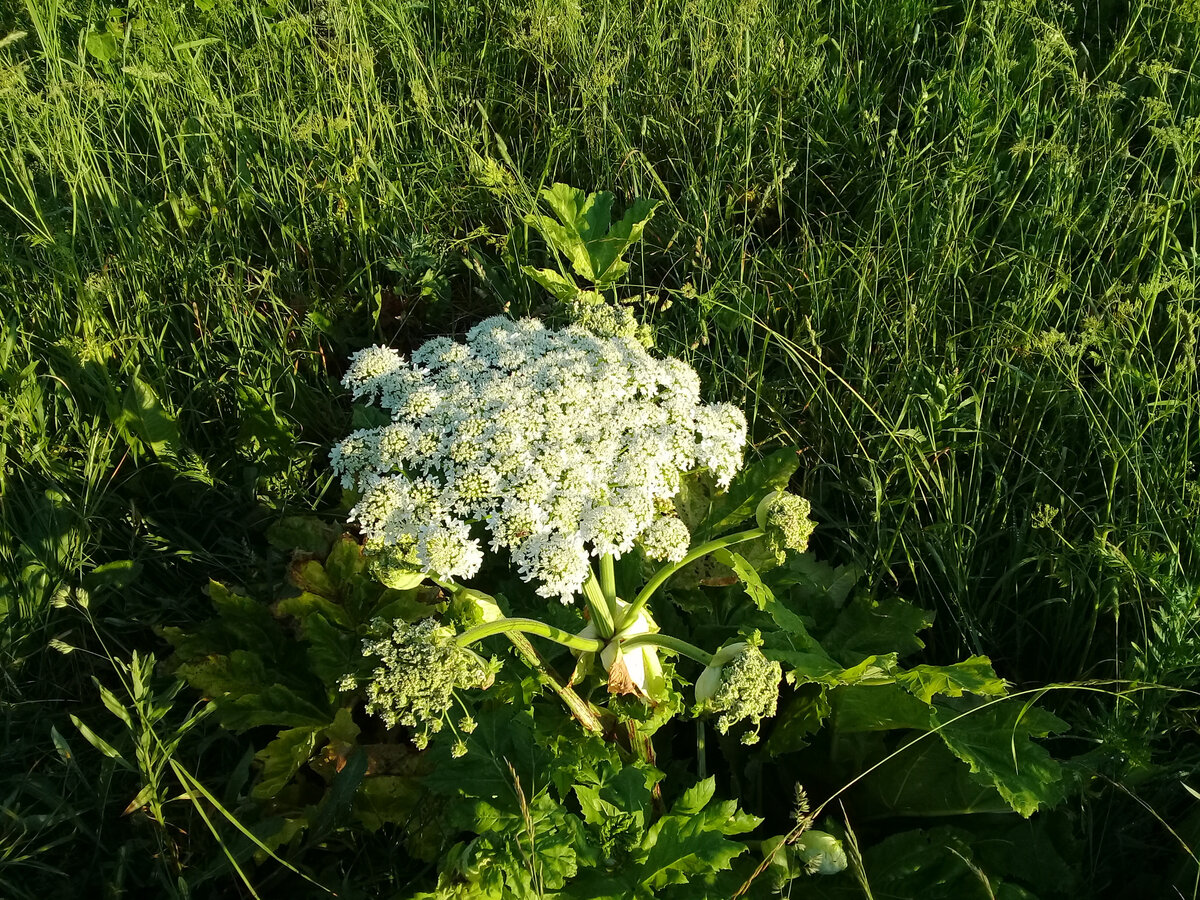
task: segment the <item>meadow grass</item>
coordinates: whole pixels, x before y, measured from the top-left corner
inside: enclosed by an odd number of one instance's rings
[[[1195,685],[1200,413],[1197,372],[1197,194],[1200,189],[1200,7],[1194,2],[774,2],[762,0],[464,2],[198,0],[188,3],[0,2],[0,562],[4,720],[0,890],[17,897],[64,889],[83,845],[97,884],[114,894],[147,886],[181,896],[229,875],[202,837],[116,816],[157,763],[147,756],[140,780],[88,747],[67,714],[116,735],[90,678],[118,687],[113,658],[163,650],[152,627],[204,615],[203,583],[211,577],[250,582],[272,577],[262,529],[286,511],[338,507],[324,455],[350,415],[336,382],[347,353],[377,339],[406,348],[496,311],[537,312],[546,302],[518,268],[547,254],[522,221],[550,182],[664,200],[636,256],[630,288],[664,351],[691,359],[712,395],[744,405],[756,447],[801,446],[803,490],[822,525],[813,544],[824,559],[861,565],[867,581],[938,612],[931,657],[987,653],[1014,683],[1122,679],[1186,689]],[[1077,703],[1067,710],[1082,750],[1096,745],[1186,842],[1200,827],[1176,775],[1196,762],[1185,698],[1151,690],[1137,704]],[[1148,851],[1182,859],[1166,832],[1122,791],[1101,791],[1076,823],[1096,849],[1088,879],[1098,892],[1130,882],[1122,861]],[[250,763],[212,734],[191,751],[200,775],[230,786]],[[328,873],[365,887],[381,865],[349,856]],[[1136,837],[1115,835],[1123,815],[1148,823]]]

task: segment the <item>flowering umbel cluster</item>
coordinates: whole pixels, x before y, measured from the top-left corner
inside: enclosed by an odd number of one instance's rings
[[[777,492],[764,498],[757,507],[756,516],[759,526],[765,530],[768,544],[782,565],[788,549],[801,554],[807,550],[808,542],[816,523],[808,518],[811,511],[810,502],[805,498],[785,492]]]
[[[388,727],[403,724],[419,730],[416,739],[419,746],[423,746],[431,733],[439,732],[451,706],[454,690],[486,686],[490,679],[488,668],[474,652],[455,643],[453,629],[438,625],[431,617],[412,623],[397,619],[392,623],[390,632],[379,640],[365,642],[364,655],[379,657],[380,664],[373,672],[367,691],[367,711],[380,716]]]
[[[723,734],[740,721],[748,720],[754,728],[743,735],[742,743],[753,744],[758,740],[757,729],[761,720],[775,715],[782,676],[782,669],[779,663],[767,659],[753,641],[732,644],[717,652],[696,683],[697,711],[720,713],[715,726]]]
[[[482,564],[482,549],[470,526],[480,522],[490,535],[490,550],[508,550],[523,580],[538,583],[537,594],[569,602],[589,576],[589,555],[623,555],[641,539],[652,557],[680,559],[691,538],[679,520],[664,522],[660,511],[677,492],[682,473],[705,468],[724,486],[741,466],[746,434],[745,416],[733,405],[701,403],[696,371],[679,359],[655,359],[631,336],[601,337],[575,325],[555,332],[536,320],[493,317],[471,329],[464,344],[440,337],[427,342],[407,360],[391,349],[375,346],[356,353],[343,382],[357,398],[377,404],[392,415],[390,425],[357,431],[334,448],[330,458],[344,485],[362,493],[351,515],[361,526],[368,551],[406,561],[414,570],[449,579],[471,577]]]

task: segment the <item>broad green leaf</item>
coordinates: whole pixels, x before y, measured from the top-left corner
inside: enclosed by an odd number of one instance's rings
[[[279,735],[254,756],[262,765],[261,778],[252,790],[252,796],[261,799],[274,797],[282,790],[312,755],[320,729],[311,725],[281,731]]]
[[[526,222],[540,232],[545,240],[569,260],[576,275],[600,287],[610,285],[624,275],[629,264],[621,258],[631,245],[640,240],[658,202],[642,199],[635,200],[620,221],[614,224],[611,220],[613,195],[607,192],[589,193],[557,182],[550,188],[542,190],[542,196],[556,218],[534,213],[526,218]],[[540,270],[534,277],[561,299],[569,282],[560,276],[543,279],[537,276],[547,270]]]
[[[769,456],[746,467],[735,476],[726,490],[712,498],[710,507],[693,532],[700,541],[716,535],[751,517],[762,499],[770,494],[787,489],[791,478],[799,464],[798,450],[794,446],[777,451]]]
[[[766,745],[772,756],[802,749],[809,745],[808,736],[817,733],[831,712],[831,707],[825,686],[813,683],[808,683],[800,686],[794,694],[786,700],[772,721],[770,735]]]
[[[754,567],[740,554],[726,548],[712,553],[714,559],[732,570],[757,608],[768,613],[774,622],[788,637],[788,646],[797,649],[810,649],[819,654],[824,655],[809,633],[802,617],[793,611],[771,591],[763,581]]]
[[[918,665],[909,670],[895,673],[895,679],[898,684],[928,704],[936,694],[952,697],[960,697],[966,692],[984,696],[999,696],[1006,692],[1005,682],[996,675],[988,658],[980,656],[975,656],[948,666]]]
[[[1064,797],[1061,767],[1044,748],[1035,743],[1033,739],[1066,730],[1067,724],[1049,712],[1019,700],[1006,700],[980,705],[964,699],[937,702],[933,722],[949,749],[970,767],[971,772],[983,783],[993,785],[1016,811],[1027,817],[1042,806],[1052,806]]]
[[[646,853],[637,870],[635,883],[657,891],[669,885],[687,883],[689,876],[708,874],[728,868],[731,861],[745,850],[745,845],[728,840],[727,835],[751,831],[762,820],[738,812],[736,802],[730,801],[709,805],[715,789],[715,781],[711,778],[699,783],[684,793],[673,806],[671,812],[659,819],[648,831],[642,845]]]
[[[101,62],[107,62],[116,56],[118,51],[118,46],[116,38],[111,32],[91,30],[87,35],[85,41],[85,46],[89,54]]]
[[[314,559],[298,559],[289,566],[288,581],[301,590],[310,592],[332,600],[339,599],[338,586],[326,571],[322,563]]]
[[[876,654],[895,653],[900,657],[924,648],[924,642],[916,635],[934,622],[932,614],[898,598],[875,601],[858,595],[840,612],[833,626],[821,639],[821,643],[830,654],[849,665],[859,662],[864,657]]]
[[[674,803],[671,810],[672,814],[684,816],[690,816],[699,813],[711,800],[715,793],[715,777],[710,777],[697,783],[683,793]]]
[[[557,299],[564,302],[570,301],[577,297],[580,291],[576,283],[553,270],[544,268],[540,269],[528,266],[524,266],[522,270]]]
[[[261,657],[251,651],[235,650],[227,656],[210,657],[181,665],[178,672],[194,686],[216,702],[219,716],[225,727],[239,731],[262,725],[325,726],[333,717],[322,687],[315,683],[303,689],[274,682],[279,675],[300,679],[305,673],[288,672],[276,673],[268,670]]]
[[[310,615],[318,614],[345,627],[351,627],[349,616],[342,606],[327,598],[304,590],[296,596],[283,598],[275,604],[275,615],[281,618],[292,617],[303,623]]]
[[[122,396],[121,405],[114,418],[114,423],[121,434],[129,441],[145,443],[157,457],[176,457],[181,447],[180,431],[174,417],[165,409],[154,390],[149,384],[133,375]]]
[[[864,855],[866,875],[873,894],[878,897],[919,897],[923,900],[998,900],[998,882],[988,877],[974,862],[970,832],[952,828],[939,828],[926,831],[912,831],[895,835],[868,849]]]
[[[909,746],[909,742],[920,736],[918,732],[906,731],[898,733],[894,742],[887,745],[889,752],[894,748],[900,751],[897,755],[885,758],[868,772],[854,787],[852,795],[854,807],[862,818],[882,818],[892,816],[940,816],[1008,812],[1010,806],[991,785],[981,784],[936,735],[925,732],[926,736]]]
[[[362,656],[361,641],[355,634],[334,626],[321,613],[312,613],[303,620],[302,629],[304,638],[308,645],[307,651],[312,670],[327,687],[334,687],[343,676],[356,670],[361,664]]]
[[[343,594],[350,581],[365,570],[367,563],[359,543],[348,535],[343,535],[333,546],[323,565],[326,573],[340,595]]]
[[[341,528],[325,522],[314,516],[287,516],[272,524],[267,530],[268,541],[277,548],[289,552],[295,550],[311,553],[320,558],[326,557],[341,533]]]
[[[852,684],[834,690],[830,696],[834,711],[834,722],[838,732],[849,733],[902,729],[929,730],[931,724],[932,708],[893,684],[872,685]]]

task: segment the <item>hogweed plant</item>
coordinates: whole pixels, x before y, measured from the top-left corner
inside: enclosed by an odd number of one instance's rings
[[[322,847],[338,822],[353,822],[352,847],[388,824],[410,858],[438,865],[434,897],[670,898],[771,896],[808,872],[865,884],[896,897],[920,893],[920,871],[962,868],[951,895],[970,895],[985,868],[994,893],[1038,887],[986,850],[1012,839],[997,811],[1029,816],[1066,796],[1064,769],[1039,743],[1065,723],[1009,689],[982,655],[946,665],[904,660],[922,651],[932,615],[862,579],[855,565],[824,565],[807,550],[815,526],[809,501],[789,491],[800,457],[788,447],[747,464],[747,422],[738,407],[702,401],[700,378],[687,363],[651,353],[649,335],[620,300],[621,256],[641,234],[654,204],[634,203],[620,221],[610,222],[612,198],[556,185],[542,194],[553,215],[527,218],[571,272],[524,267],[574,323],[556,329],[535,318],[484,320],[461,341],[435,337],[406,358],[383,346],[355,353],[345,376],[360,427],[331,449],[331,462],[344,487],[352,534],[315,518],[284,518],[267,534],[275,548],[292,552],[287,590],[268,603],[213,582],[209,592],[219,615],[190,633],[167,628],[178,673],[212,699],[222,726],[243,733],[271,727],[250,792],[267,852],[286,842]],[[986,820],[981,824],[892,833],[863,850],[842,849],[852,816],[897,822]],[[763,818],[714,797],[718,780]],[[828,812],[845,799],[844,821]]]
[[[588,624],[572,634],[536,616],[496,617],[460,632],[399,622],[384,641],[367,647],[383,661],[372,673],[369,707],[389,719],[415,726],[423,743],[449,713],[453,690],[483,683],[486,666],[468,649],[494,635],[520,633],[563,644],[580,654],[580,672],[599,659],[611,692],[632,694],[653,705],[668,699],[660,653],[684,655],[706,667],[696,686],[697,707],[717,715],[721,732],[745,720],[756,724],[774,714],[783,670],[745,639],[710,652],[658,628],[649,604],[671,575],[690,564],[740,544],[763,538],[781,561],[788,551],[804,552],[812,527],[807,500],[773,491],[760,501],[753,527],[697,543],[672,503],[686,475],[703,470],[722,489],[742,467],[747,422],[736,406],[702,403],[698,374],[679,359],[656,359],[631,336],[599,336],[577,326],[552,331],[536,320],[493,317],[472,328],[464,344],[434,338],[406,359],[379,345],[356,353],[343,382],[355,396],[388,412],[389,424],[356,431],[332,450],[332,463],[344,486],[360,495],[351,513],[381,581],[408,588],[428,577],[454,593],[480,571],[486,552],[502,556],[541,599],[581,605]],[[660,566],[632,598],[618,597],[615,564],[636,549]]]

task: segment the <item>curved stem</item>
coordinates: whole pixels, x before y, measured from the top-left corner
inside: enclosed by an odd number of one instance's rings
[[[454,640],[457,645],[464,648],[487,637],[512,632],[518,632],[540,636],[573,649],[590,652],[597,652],[603,649],[607,641],[596,638],[582,637],[533,619],[516,617],[501,619],[475,626],[459,634]]]
[[[621,652],[640,646],[651,646],[685,656],[707,666],[713,661],[713,655],[684,640],[670,635],[652,633],[638,635],[621,641],[619,648]]]
[[[691,551],[678,562],[665,565],[656,572],[626,610],[621,621],[622,628],[633,621],[649,599],[668,578],[680,569],[694,561],[717,550],[763,536],[766,532],[761,528],[756,527],[751,529],[717,538],[700,545]]]

